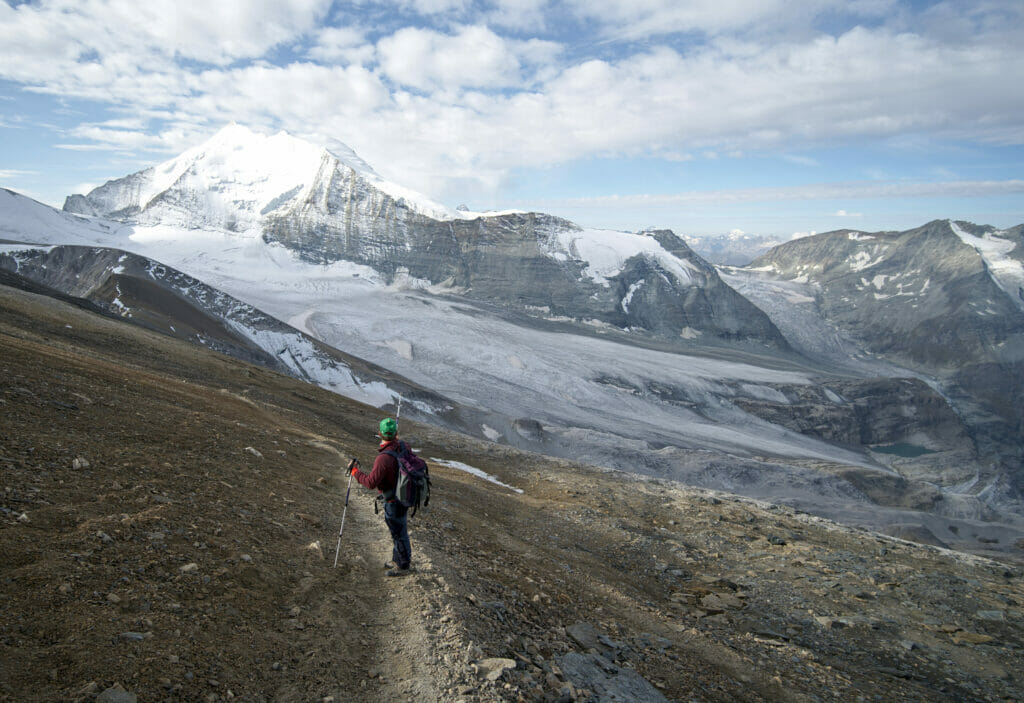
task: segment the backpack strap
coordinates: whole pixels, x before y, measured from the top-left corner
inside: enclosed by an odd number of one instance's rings
[[[392,456],[396,462],[396,482],[395,487],[387,491],[382,491],[382,495],[386,501],[390,502],[396,499],[396,494],[397,484],[401,470],[401,458],[399,454],[392,450],[386,450],[380,453]]]

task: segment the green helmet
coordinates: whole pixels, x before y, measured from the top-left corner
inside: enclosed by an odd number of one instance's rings
[[[397,423],[395,419],[388,417],[380,421],[379,426],[379,432],[382,438],[389,439],[395,437],[397,434]]]

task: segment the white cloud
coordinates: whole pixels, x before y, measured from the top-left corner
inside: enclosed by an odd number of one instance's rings
[[[923,182],[912,183],[902,182],[823,183],[795,186],[713,190],[656,195],[647,194],[621,195],[570,199],[550,202],[562,205],[598,207],[649,206],[660,206],[690,203],[725,203],[884,198],[978,197],[1024,193],[1024,180]],[[861,217],[863,213],[850,213],[840,210],[832,216]]]
[[[312,59],[329,63],[340,62],[351,64],[367,64],[373,59],[375,52],[373,45],[367,42],[362,32],[352,27],[327,27],[316,32],[316,41],[307,54]]]
[[[480,26],[462,27],[455,35],[447,35],[431,30],[405,28],[380,41],[377,46],[382,72],[399,84],[421,90],[467,87],[504,87],[517,85],[521,81],[520,64],[511,44],[487,28]]]
[[[487,23],[493,25],[523,30],[531,29],[544,30],[549,26],[545,14],[549,4],[548,0],[498,0],[493,10],[486,15]]]
[[[211,122],[220,124],[234,120],[254,126],[284,125],[295,133],[304,133],[333,118],[369,120],[379,109],[390,104],[388,92],[377,75],[360,66],[325,66],[309,63],[294,63],[282,68],[262,64],[226,71],[205,71],[191,83],[199,96],[184,103],[189,110]]]
[[[823,10],[841,5],[842,0],[742,0],[633,0],[627,3],[616,0],[569,0],[569,4],[579,16],[600,22],[605,28],[605,33],[621,38],[632,39],[676,33],[696,32],[714,35],[746,29],[809,24],[814,17]]]
[[[345,141],[382,174],[438,197],[450,186],[474,182],[492,188],[518,167],[544,167],[586,157],[647,156],[681,161],[762,150],[785,154],[850,140],[921,133],[973,142],[1024,145],[1024,92],[1006,76],[1024,75],[1024,44],[997,40],[1020,25],[1021,10],[1009,2],[941,3],[928,10],[928,27],[946,22],[972,28],[952,42],[935,40],[940,29],[895,32],[899,17],[874,28],[856,27],[838,35],[812,34],[797,12],[813,19],[823,11],[873,15],[893,11],[891,0],[782,2],[639,0],[577,0],[557,5],[546,0],[500,0],[478,7],[461,0],[362,0],[357,7],[392,5],[433,17],[436,27],[404,27],[370,44],[371,28],[316,26],[328,10],[329,0],[140,4],[132,0],[44,0],[15,8],[0,2],[0,77],[37,91],[98,101],[112,108],[114,119],[88,117],[63,140],[63,148],[180,151],[231,119],[265,130],[284,128],[298,135],[321,134]],[[527,30],[503,37],[493,27],[542,28],[569,9],[590,22],[645,40],[639,53],[624,55],[626,44],[600,51],[592,34],[573,47],[549,41],[588,24],[530,37]],[[863,186],[836,188],[832,197],[886,197],[882,191],[936,190],[936,184],[883,183],[869,196]],[[713,193],[720,201],[801,197],[798,188]],[[272,66],[267,51],[289,45],[304,60]],[[767,40],[751,26],[800,25],[800,31]],[[680,31],[705,33],[710,40],[673,45],[665,34]],[[948,179],[959,187],[994,190],[1019,181],[978,183]],[[454,18],[493,24],[441,25]],[[807,156],[789,156],[790,162],[815,165]],[[153,121],[165,126],[154,134]]]
[[[423,15],[433,15],[447,13],[454,13],[466,10],[470,4],[470,0],[404,0],[398,4],[404,7],[412,9]]]
[[[312,30],[330,7],[330,0],[220,0],[216,2],[140,3],[135,0],[44,0],[38,3],[0,8],[0,37],[9,50],[17,49],[32,55],[48,54],[58,61],[95,58],[105,59],[118,54],[129,54],[139,60],[154,52],[170,58],[176,56],[217,64],[227,64],[237,59],[260,56],[269,49]]]

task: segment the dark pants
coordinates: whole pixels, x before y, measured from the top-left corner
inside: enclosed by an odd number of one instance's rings
[[[393,541],[393,551],[392,558],[397,568],[404,569],[410,567],[411,559],[411,548],[407,526],[407,508],[400,503],[396,502],[384,502],[384,511],[385,521],[390,531]]]

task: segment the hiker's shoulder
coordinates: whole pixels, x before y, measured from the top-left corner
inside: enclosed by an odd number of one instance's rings
[[[383,444],[378,450],[378,455],[375,462],[383,462],[388,463],[396,461],[395,454],[399,453],[398,442]]]

